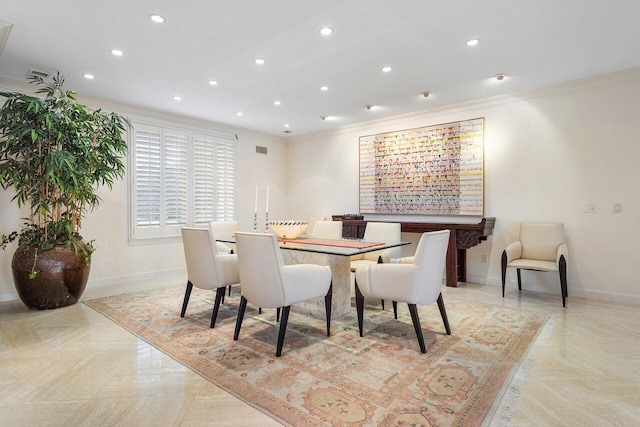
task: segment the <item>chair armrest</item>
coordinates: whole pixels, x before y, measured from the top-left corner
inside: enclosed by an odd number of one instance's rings
[[[504,251],[507,255],[507,263],[508,263],[516,259],[520,259],[522,255],[522,244],[520,241],[516,241],[507,246]]]
[[[406,257],[390,259],[389,263],[406,264],[414,264],[414,257],[412,256],[408,257]]]
[[[559,265],[561,255],[562,256],[564,256],[565,262],[569,263],[568,262],[568,249],[567,245],[564,243],[558,247],[557,253],[556,260],[557,265]]]

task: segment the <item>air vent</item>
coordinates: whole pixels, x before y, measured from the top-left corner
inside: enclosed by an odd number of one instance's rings
[[[256,153],[261,154],[267,154],[267,147],[260,146],[256,146]]]
[[[35,76],[40,77],[43,79],[45,79],[49,78],[51,74],[49,72],[41,70],[32,69],[28,69],[27,74],[27,75],[31,75]]]
[[[290,130],[285,130],[282,132],[288,134],[291,133],[293,132]]]

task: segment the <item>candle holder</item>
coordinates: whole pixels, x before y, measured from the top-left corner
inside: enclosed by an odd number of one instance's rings
[[[265,212],[265,233],[268,233],[269,229],[269,223],[268,216],[268,212]]]
[[[254,217],[253,232],[256,233],[257,231],[257,212],[254,212]]]

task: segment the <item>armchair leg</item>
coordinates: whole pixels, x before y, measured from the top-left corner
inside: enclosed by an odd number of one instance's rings
[[[359,289],[358,285],[356,280],[355,284],[356,300],[356,304],[358,320],[358,324],[360,337],[363,337],[363,317],[364,301],[364,297]]]
[[[423,336],[416,304],[408,304],[409,310],[410,311],[415,330],[418,340],[421,352],[426,354],[426,349]]]
[[[445,328],[447,335],[451,335],[451,332],[445,307],[443,299],[442,294],[440,294],[437,300],[438,305],[441,316],[442,317]]]
[[[259,307],[259,314],[262,314],[262,307]]]
[[[281,308],[279,307],[277,308],[276,317],[276,322],[279,322],[280,320]]]
[[[397,309],[397,301],[392,301],[393,309],[394,313],[394,317],[397,321],[398,318]]]
[[[193,284],[189,281],[188,280],[187,284],[181,312],[181,317],[184,317],[190,296],[193,286]]]
[[[521,269],[517,269],[517,276],[518,284],[518,288],[521,292],[522,289],[521,280]]]
[[[220,304],[224,297],[225,289],[224,287],[220,288],[217,288],[216,292],[216,296],[211,321],[210,328],[214,328]]]
[[[239,335],[247,303],[247,299],[243,296],[241,296],[241,299],[238,312],[235,330],[233,339],[238,340]]]
[[[276,357],[280,357],[282,352],[283,343],[290,310],[290,305],[283,308],[282,314],[282,318],[280,324],[279,333],[278,337],[276,353]]]
[[[567,283],[566,270],[566,260],[564,256],[565,255],[561,255],[559,262],[559,272],[561,285],[562,297],[563,307],[566,307],[566,299],[568,295]]]
[[[328,291],[325,297],[325,307],[326,317],[327,335],[329,338],[330,334],[330,327],[332,303],[332,283],[331,283]]]
[[[228,288],[228,295],[231,296],[232,288],[230,285]]]
[[[501,259],[501,267],[502,287],[502,296],[504,299],[505,295],[505,289],[506,275],[507,263],[508,259],[506,251],[503,251]]]
[[[384,299],[381,299],[381,307],[384,312],[385,308]]]

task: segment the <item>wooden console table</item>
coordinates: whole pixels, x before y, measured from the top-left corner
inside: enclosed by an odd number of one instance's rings
[[[451,231],[447,253],[446,264],[446,286],[457,287],[457,281],[466,282],[466,250],[479,244],[492,234],[495,222],[495,217],[484,218],[478,223],[443,223],[394,221],[401,223],[401,232],[421,233],[447,229]],[[362,238],[368,221],[362,220],[343,219],[343,215],[333,215],[332,220],[337,221],[343,221],[343,238]]]

